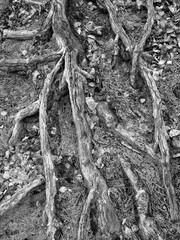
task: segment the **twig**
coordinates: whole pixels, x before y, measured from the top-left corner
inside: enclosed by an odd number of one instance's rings
[[[41,185],[44,181],[45,180],[41,177],[37,178],[39,179],[33,180],[33,181],[29,183],[21,189],[16,192],[10,199],[2,201],[0,205],[0,216],[4,214],[6,212],[12,209],[23,199],[34,189]]]
[[[144,78],[150,90],[151,95],[153,100],[153,113],[155,125],[155,145],[158,145],[160,149],[161,155],[161,161],[163,173],[163,177],[164,185],[166,189],[167,195],[169,201],[170,207],[170,211],[171,219],[176,221],[179,217],[178,208],[176,200],[174,188],[172,184],[172,182],[170,170],[170,156],[169,149],[167,141],[167,136],[166,129],[162,114],[162,106],[160,94],[158,88],[157,88],[155,79],[153,77],[152,70],[148,68],[148,67],[145,61],[141,58],[140,59],[140,68],[141,74]]]
[[[141,53],[142,52],[147,39],[151,33],[152,28],[154,21],[154,12],[153,0],[147,0],[146,2],[148,11],[148,15],[146,23],[144,26],[144,28],[141,40],[136,44],[135,44],[132,55],[132,65],[130,77],[130,82],[132,87],[135,88],[136,88],[136,84],[135,80],[137,71],[137,67],[139,62],[139,57]]]
[[[45,80],[43,89],[40,95],[39,101],[40,101],[39,115],[40,131],[41,148],[43,160],[44,160],[44,165],[46,184],[46,209],[45,207],[47,217],[48,219],[48,224],[47,235],[49,240],[54,240],[54,235],[56,231],[57,225],[57,221],[55,217],[55,212],[54,201],[56,194],[57,190],[56,189],[56,178],[54,166],[51,153],[48,136],[47,127],[47,99],[50,87],[51,84],[61,65],[62,64],[63,56],[61,58],[53,69],[47,76]]]

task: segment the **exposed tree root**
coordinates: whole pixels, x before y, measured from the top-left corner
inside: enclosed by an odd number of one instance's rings
[[[158,89],[156,85],[156,82],[153,77],[152,71],[147,65],[145,61],[141,58],[140,61],[140,67],[141,73],[145,80],[150,90],[151,95],[153,100],[153,113],[155,124],[155,146],[159,146],[161,154],[161,161],[163,173],[163,179],[167,194],[168,200],[169,200],[170,210],[171,219],[176,221],[179,217],[178,206],[176,200],[174,188],[172,184],[172,182],[170,170],[170,156],[169,149],[167,141],[167,136],[165,124],[163,119],[162,110],[162,104],[160,94]]]
[[[141,137],[136,133],[128,130],[127,130],[118,122],[117,118],[112,112],[109,108],[107,103],[105,102],[99,102],[96,108],[98,114],[100,118],[105,124],[115,135],[115,136],[119,137],[130,145],[132,148],[133,149],[142,154],[148,154],[155,159],[157,158],[157,157],[152,148],[142,141],[141,144],[142,145],[138,145],[137,139]]]
[[[11,136],[9,140],[9,145],[11,146],[15,146],[17,143],[19,139],[19,137],[23,128],[23,119],[26,117],[33,115],[38,112],[39,108],[39,100],[36,101],[26,108],[19,111],[16,115],[14,120],[14,124]]]
[[[148,11],[148,15],[146,23],[144,26],[144,28],[141,40],[136,44],[135,45],[132,54],[132,65],[130,77],[130,82],[132,87],[135,88],[136,88],[136,84],[135,80],[137,71],[138,69],[139,61],[139,57],[142,52],[147,39],[151,33],[151,31],[154,21],[154,11],[153,0],[147,0],[146,3]]]
[[[2,201],[0,205],[0,216],[4,214],[6,212],[14,208],[20,201],[26,197],[28,193],[29,193],[34,189],[41,185],[44,181],[45,180],[41,177],[37,178],[39,179],[33,180],[33,181],[29,183],[21,189],[16,192],[10,199]]]
[[[53,20],[53,28],[57,42],[60,48],[61,47],[67,46],[67,52],[65,56],[65,74],[68,85],[71,104],[74,122],[75,124],[78,142],[79,160],[82,173],[87,183],[87,185],[90,191],[90,194],[81,217],[81,220],[78,233],[79,239],[83,239],[83,224],[86,212],[88,207],[90,203],[91,197],[93,193],[97,195],[97,200],[99,211],[99,228],[102,233],[108,236],[114,233],[119,233],[120,228],[119,221],[108,195],[108,188],[104,179],[96,167],[92,160],[91,139],[91,133],[87,122],[85,117],[84,110],[85,101],[84,100],[84,91],[83,87],[84,77],[79,71],[77,64],[77,57],[82,48],[80,43],[77,40],[73,34],[66,16],[66,8],[67,0],[55,0],[54,3],[55,3],[54,8],[55,10]]]
[[[97,188],[97,187],[95,184],[90,190],[86,201],[84,205],[83,210],[81,214],[81,219],[80,217],[78,232],[77,236],[77,240],[85,239],[83,237],[84,229],[85,221],[90,205],[94,197],[95,192]]]
[[[20,71],[27,70],[30,68],[35,67],[39,64],[46,63],[54,61],[56,61],[61,57],[62,53],[63,52],[56,52],[43,56],[37,56],[32,58],[20,59],[4,59],[0,60],[0,70],[2,70],[10,72],[15,72]]]
[[[51,153],[48,136],[47,125],[47,99],[50,87],[51,84],[60,67],[62,63],[63,55],[61,58],[53,69],[47,76],[44,83],[44,86],[40,95],[39,101],[40,101],[39,117],[40,129],[40,134],[41,146],[42,156],[44,161],[44,165],[46,184],[46,207],[45,209],[48,220],[48,225],[47,233],[48,239],[53,240],[54,240],[54,235],[56,231],[57,227],[57,221],[55,217],[55,212],[54,199],[56,195],[57,190],[56,189],[56,178],[54,166]]]
[[[3,40],[8,39],[12,39],[21,40],[25,41],[23,40],[28,40],[33,39],[35,35],[36,35],[38,31],[36,30],[18,30],[14,31],[16,30],[3,29],[1,34],[3,35],[1,37]]]
[[[114,32],[114,33],[120,37],[126,49],[129,53],[132,53],[133,46],[132,45],[131,40],[127,34],[126,33],[123,27],[122,26],[121,22],[119,22],[116,16],[116,12],[115,7],[111,1],[109,0],[105,0],[105,5],[108,11],[111,25]]]
[[[159,232],[155,224],[152,219],[148,217],[148,213],[149,197],[147,193],[142,186],[142,184],[138,177],[136,173],[134,173],[129,162],[126,158],[127,157],[123,157],[119,154],[118,153],[118,158],[120,161],[123,169],[130,181],[132,186],[136,193],[136,197],[137,207],[139,218],[139,227],[144,238],[148,240],[152,238],[151,237],[154,239],[162,240],[163,238],[161,237]]]

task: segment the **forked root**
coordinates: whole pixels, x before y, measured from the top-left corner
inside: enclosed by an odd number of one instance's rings
[[[101,121],[104,122],[108,129],[113,132],[116,137],[128,143],[132,148],[132,150],[142,154],[147,154],[151,156],[152,158],[156,159],[157,157],[154,152],[152,148],[146,144],[142,139],[141,144],[138,144],[138,139],[142,137],[138,134],[134,132],[127,130],[118,122],[117,118],[111,110],[109,109],[108,104],[107,102],[100,102],[99,104],[98,102],[96,109]]]
[[[155,134],[154,136],[155,140],[155,144],[159,146],[161,154],[161,162],[163,174],[163,180],[169,202],[171,219],[173,220],[177,220],[179,218],[179,214],[178,207],[176,200],[174,188],[172,184],[172,180],[170,170],[170,158],[169,147],[167,141],[167,136],[165,124],[163,119],[162,110],[162,106],[160,94],[158,88],[157,88],[155,79],[153,78],[153,74],[151,69],[147,66],[146,62],[141,58],[140,59],[140,66],[141,74],[144,78],[150,90],[151,96],[153,100],[153,113],[155,125]]]
[[[139,218],[139,227],[144,238],[145,239],[149,240],[152,236],[153,239],[163,240],[153,220],[151,220],[153,219],[148,217],[148,213],[149,197],[147,193],[142,186],[142,184],[138,177],[136,173],[135,174],[131,168],[131,165],[127,159],[119,154],[118,153],[118,158],[120,161],[123,169],[128,178],[131,183],[132,186],[136,193],[136,199],[137,207]]]
[[[64,76],[68,84],[70,98],[73,116],[73,119],[75,124],[77,136],[80,167],[85,180],[90,191],[90,194],[87,201],[82,214],[86,214],[87,210],[89,206],[92,195],[96,193],[97,195],[97,200],[99,211],[99,230],[105,234],[109,236],[114,233],[119,233],[120,227],[119,221],[108,195],[108,188],[104,179],[96,167],[92,160],[91,137],[91,132],[88,125],[87,121],[85,117],[85,111],[84,107],[85,103],[84,95],[83,82],[85,81],[84,74],[80,73],[79,68],[77,65],[77,60],[78,54],[82,51],[82,47],[72,32],[66,15],[66,8],[67,0],[54,0],[54,9],[55,9],[53,17],[53,29],[56,39],[57,43],[59,47],[67,47],[67,52],[65,56],[65,65]],[[78,233],[79,239],[83,239],[83,235],[84,215],[82,215]],[[93,188],[97,186],[96,190]]]
[[[142,52],[147,39],[151,33],[151,31],[154,21],[154,13],[155,13],[153,4],[153,0],[147,0],[146,3],[148,11],[148,15],[146,23],[144,26],[144,27],[141,40],[136,44],[135,45],[132,54],[132,66],[130,76],[130,82],[132,87],[135,88],[136,88],[136,82],[135,80],[138,68],[139,62],[139,57]]]

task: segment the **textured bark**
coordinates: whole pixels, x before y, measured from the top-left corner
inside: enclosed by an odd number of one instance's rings
[[[67,48],[67,52],[65,56],[65,74],[68,85],[73,117],[76,129],[78,144],[79,160],[82,173],[89,189],[90,190],[87,202],[82,214],[78,234],[78,240],[83,239],[83,229],[84,215],[87,211],[88,206],[89,206],[92,199],[91,195],[96,192],[97,197],[96,201],[99,209],[99,228],[102,233],[108,236],[115,233],[119,233],[120,227],[119,221],[116,214],[113,206],[108,195],[108,188],[104,179],[96,167],[92,160],[91,138],[91,134],[84,112],[84,91],[83,86],[84,76],[80,74],[77,66],[77,56],[82,49],[81,45],[77,40],[73,34],[66,16],[66,8],[67,0],[56,0],[54,7],[55,11],[53,19],[53,28],[57,42],[60,47]]]
[[[138,69],[139,61],[139,57],[142,52],[147,39],[151,33],[152,28],[154,21],[154,15],[155,13],[153,4],[153,0],[147,0],[146,3],[146,4],[148,11],[148,15],[146,23],[143,30],[142,37],[138,43],[136,44],[135,45],[132,54],[132,66],[130,76],[130,82],[132,87],[135,88],[136,88],[136,82],[135,80]]]
[[[4,59],[0,60],[0,70],[8,71],[9,72],[26,71],[30,68],[36,67],[39,64],[46,63],[58,60],[62,54],[57,52],[42,56],[37,56],[32,58],[20,59]]]
[[[150,90],[151,96],[153,100],[153,113],[155,125],[155,132],[154,136],[155,140],[155,147],[159,146],[161,154],[161,162],[163,174],[163,179],[167,194],[170,206],[170,212],[171,218],[172,220],[176,220],[180,217],[179,216],[178,206],[176,201],[174,188],[172,184],[172,182],[170,170],[170,158],[169,147],[167,141],[167,134],[165,125],[162,114],[162,106],[160,94],[158,88],[157,88],[155,79],[153,77],[152,70],[148,68],[148,67],[145,61],[141,58],[140,61],[140,65],[141,73],[145,80]]]
[[[44,83],[44,86],[40,95],[39,101],[40,103],[39,115],[40,131],[41,148],[43,160],[44,162],[44,167],[46,183],[46,207],[45,209],[48,220],[48,224],[47,235],[49,240],[54,240],[54,236],[58,225],[57,226],[57,221],[55,217],[55,208],[54,201],[56,194],[57,190],[56,189],[56,179],[55,170],[52,158],[51,150],[50,149],[48,133],[47,128],[47,99],[50,87],[52,82],[60,67],[61,66],[63,57],[62,57],[53,69],[47,76]]]
[[[11,210],[20,203],[20,201],[24,199],[27,195],[28,194],[33,190],[41,185],[44,181],[44,179],[40,177],[40,178],[34,180],[26,185],[21,189],[16,192],[10,199],[2,201],[0,204],[0,216],[1,216],[8,211]]]

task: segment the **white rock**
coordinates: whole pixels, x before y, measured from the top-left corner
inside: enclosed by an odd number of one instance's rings
[[[64,193],[68,190],[67,189],[65,186],[61,186],[63,187],[60,187],[59,191],[62,193]]]
[[[7,172],[4,172],[3,177],[5,179],[9,179],[10,178],[9,171],[5,171]]]
[[[175,137],[179,135],[180,135],[180,130],[172,129],[171,131],[170,129],[169,136],[171,137]]]
[[[1,116],[5,117],[7,115],[7,111],[2,111],[1,114]]]

